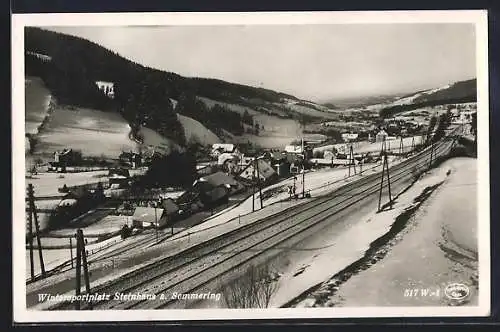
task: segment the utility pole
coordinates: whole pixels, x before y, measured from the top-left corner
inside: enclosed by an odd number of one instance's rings
[[[30,254],[30,265],[31,281],[34,281],[35,277],[34,272],[34,267],[33,248],[33,241],[32,222],[31,204],[29,201],[28,229],[29,252]]]
[[[403,138],[401,135],[400,140],[400,144],[399,151],[400,155],[402,155],[404,150],[403,143]]]
[[[306,157],[304,145],[304,140],[302,136],[302,152],[303,156],[302,179],[302,198],[305,198],[305,163]]]
[[[87,257],[87,253],[85,249],[85,244],[83,232],[81,229],[78,229],[76,234],[77,248],[76,274],[76,290],[75,295],[77,296],[81,295],[81,274],[82,266],[83,264],[84,278],[85,288],[86,294],[90,294],[90,284],[88,266]],[[81,310],[81,304],[78,299],[75,303],[75,310]],[[88,308],[92,310],[92,305],[89,300]]]
[[[430,157],[429,164],[428,168],[430,169],[432,165],[433,160],[434,148],[435,145],[433,141],[431,145]]]
[[[81,292],[81,244],[79,236],[79,235],[78,231],[75,236],[76,238],[77,247],[76,256],[76,285],[75,294],[77,298],[80,296]],[[75,308],[76,310],[80,310],[80,301],[76,299],[75,304]]]
[[[352,176],[351,175],[351,165],[352,165],[354,172],[354,174],[356,174],[355,157],[354,159],[353,147],[351,143],[350,147],[349,158],[348,173],[348,177]]]
[[[412,152],[414,152],[415,146],[415,136],[412,136],[411,151]]]
[[[293,198],[295,198],[296,190],[296,182],[297,178],[296,175],[294,175],[293,180],[293,185],[292,192]]]
[[[157,210],[156,203],[154,208],[155,214],[155,229],[156,243],[158,243],[158,225],[157,214]]]
[[[45,277],[45,271],[43,255],[41,242],[40,235],[40,229],[36,209],[34,193],[33,185],[29,183],[28,188],[28,202],[29,218],[28,216],[29,226],[28,228],[29,232],[29,239],[30,257],[31,279],[34,282],[34,272],[33,249],[33,222],[35,225],[35,234],[37,242],[42,279]]]
[[[381,204],[382,194],[383,188],[384,176],[386,176],[388,185],[389,201],[390,206],[392,209],[392,197],[390,183],[389,169],[387,157],[387,152],[384,152],[383,159],[383,165],[382,169],[380,187],[379,191],[378,212],[382,211],[381,210]]]
[[[72,239],[70,236],[69,240],[70,246],[70,254],[71,264],[71,268],[75,267],[74,266],[73,258],[73,254],[72,250],[73,248],[72,243]]]
[[[262,190],[261,185],[260,174],[258,162],[258,160],[256,157],[255,162],[257,173],[257,181],[259,190],[259,194],[261,209],[263,208],[263,203]]]
[[[253,168],[252,173],[252,212],[256,211],[255,210],[255,174],[256,170],[254,166]],[[255,161],[254,164],[255,166]]]

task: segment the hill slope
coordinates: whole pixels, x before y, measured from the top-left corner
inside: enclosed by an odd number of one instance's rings
[[[84,39],[36,28],[27,27],[25,31],[25,58],[27,75],[39,76],[61,104],[101,110],[119,112],[133,128],[143,125],[180,144],[185,146],[186,138],[176,113],[192,118],[217,134],[225,130],[237,136],[243,134],[243,122],[253,125],[251,118],[244,119],[242,115],[230,108],[218,107],[216,111],[217,117],[210,116],[208,112],[214,110],[210,107],[192,104],[193,98],[204,98],[224,103],[250,108],[260,115],[264,114],[277,119],[291,119],[301,122],[333,117],[326,107],[302,100],[291,95],[266,89],[237,84],[215,79],[183,77],[177,74],[147,67],[133,62],[101,46]],[[105,81],[114,83],[114,99],[107,98],[97,89],[96,81]],[[172,104],[171,99],[179,100],[176,106]],[[41,59],[32,53],[42,54]]]
[[[204,126],[199,122],[189,117],[178,114],[178,118],[184,129],[185,135],[188,141],[192,139],[203,144],[210,144],[219,143],[220,141],[219,137],[212,132]]]
[[[475,78],[468,80],[457,82],[439,88],[422,91],[400,98],[389,104],[383,106],[379,114],[384,117],[392,116],[398,113],[420,108],[448,104],[475,102],[477,101],[477,83]]]

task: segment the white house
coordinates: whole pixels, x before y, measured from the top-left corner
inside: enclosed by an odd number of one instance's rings
[[[214,157],[218,158],[221,154],[226,153],[230,153],[239,154],[238,150],[234,144],[220,143],[216,143],[212,145],[212,149],[211,154]]]
[[[289,145],[285,146],[285,152],[290,153],[302,154],[303,152],[302,146],[300,145]]]
[[[346,142],[354,140],[358,138],[359,134],[355,133],[345,133],[341,134],[343,140]]]

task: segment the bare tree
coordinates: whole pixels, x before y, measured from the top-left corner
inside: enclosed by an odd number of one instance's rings
[[[267,308],[269,305],[271,297],[276,289],[276,282],[269,270],[267,265],[257,267],[255,266],[250,266],[243,275],[224,287],[222,291],[227,307],[232,308]]]

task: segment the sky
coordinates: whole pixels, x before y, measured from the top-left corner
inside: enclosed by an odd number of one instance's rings
[[[202,26],[171,26],[47,27],[46,29],[85,38],[112,50],[129,59],[147,66],[177,73],[184,76],[217,78],[232,82],[261,87],[291,94],[301,98],[321,102],[338,99],[408,92],[442,86],[452,82],[476,77],[475,39],[474,24],[417,24],[382,24],[260,25],[232,26],[224,25]]]

